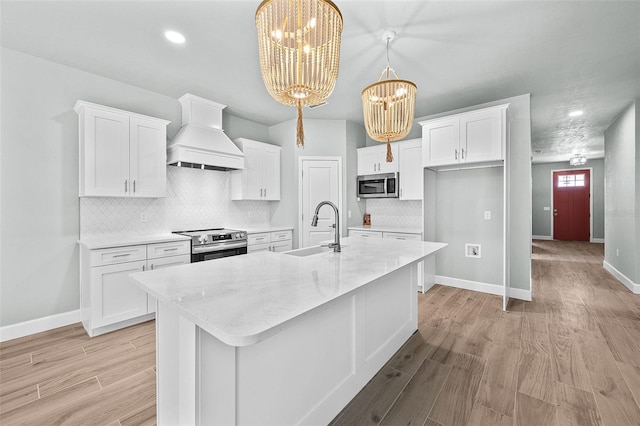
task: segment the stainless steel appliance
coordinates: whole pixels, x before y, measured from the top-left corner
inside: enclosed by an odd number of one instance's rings
[[[357,196],[363,198],[399,198],[399,177],[398,173],[386,173],[388,174],[366,175],[361,175],[357,177]]]
[[[244,231],[220,228],[186,231],[179,231],[174,233],[191,237],[191,263],[238,255],[247,254],[247,233]]]

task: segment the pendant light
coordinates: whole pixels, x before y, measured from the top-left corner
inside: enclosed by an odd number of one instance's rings
[[[586,164],[586,157],[581,155],[582,154],[575,154],[575,156],[571,158],[570,158],[569,162],[571,166],[580,166]]]
[[[415,101],[417,86],[412,82],[400,79],[398,75],[389,65],[389,43],[397,37],[395,31],[387,30],[382,35],[382,40],[386,42],[387,65],[377,82],[366,87],[362,92],[362,98],[365,127],[369,136],[377,142],[387,142],[387,149],[386,162],[393,162],[393,157],[391,151],[390,142],[404,138],[411,129],[414,117]]]
[[[302,107],[323,104],[333,91],[337,79],[339,66],[341,34],[343,25],[342,16],[335,4],[328,0],[264,0],[259,6],[256,12],[256,24],[258,36],[258,44],[262,77],[267,90],[275,100],[285,105],[296,106],[298,111],[297,132],[297,146],[304,146],[304,137],[302,118]]]

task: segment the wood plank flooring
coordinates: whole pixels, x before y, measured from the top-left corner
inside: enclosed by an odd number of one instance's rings
[[[603,248],[600,244],[533,241],[533,302],[513,301],[509,312],[501,312],[501,298],[438,285],[419,298],[419,330],[338,416],[333,425],[359,425],[369,424],[447,426],[454,425],[612,425],[640,425],[640,296],[632,294],[602,268]],[[146,323],[90,339],[78,324],[0,344],[0,425],[98,425],[121,426],[155,424],[155,322]]]

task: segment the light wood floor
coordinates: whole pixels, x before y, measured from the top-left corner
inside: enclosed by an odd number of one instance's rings
[[[419,330],[334,421],[335,425],[493,425],[640,425],[640,296],[633,295],[602,268],[602,244],[535,241],[533,245],[533,302],[514,302],[507,313],[501,311],[501,299],[495,296],[439,286],[419,297]],[[52,425],[57,424],[143,425],[155,424],[155,323],[151,322],[92,339],[88,338],[79,324],[0,344],[0,424]]]

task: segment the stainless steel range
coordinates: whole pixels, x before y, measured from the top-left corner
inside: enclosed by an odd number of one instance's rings
[[[186,231],[178,231],[174,233],[191,237],[191,263],[196,262],[244,254],[247,254],[247,233],[244,231],[220,228]]]

